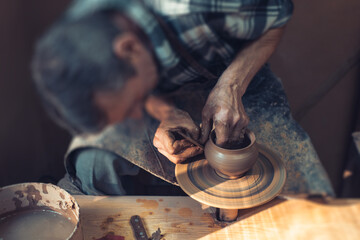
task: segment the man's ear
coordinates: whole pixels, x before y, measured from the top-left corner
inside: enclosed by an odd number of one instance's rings
[[[141,42],[135,34],[130,32],[126,32],[128,33],[123,33],[119,35],[114,39],[113,44],[113,50],[116,56],[120,58],[125,59],[132,63],[142,56],[144,49],[144,47]]]

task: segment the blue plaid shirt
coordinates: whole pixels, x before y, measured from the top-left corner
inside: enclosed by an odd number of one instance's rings
[[[135,0],[75,0],[67,12],[67,17],[77,18],[96,11],[108,9],[118,9],[126,14],[142,28],[152,43],[160,67],[160,81],[159,88],[166,91],[173,90],[200,77],[196,71],[184,61],[171,45],[154,15],[160,17],[165,21],[178,37],[179,41],[198,63],[210,70],[213,74],[220,76],[246,41],[256,39],[269,29],[281,27],[286,24],[292,14],[293,6],[290,0],[143,0],[143,3]]]

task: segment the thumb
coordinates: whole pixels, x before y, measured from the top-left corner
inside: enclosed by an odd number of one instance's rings
[[[200,132],[200,128],[194,123],[192,123],[191,126],[187,126],[186,128],[186,132],[189,134],[192,139],[197,140],[199,138]]]
[[[203,119],[202,124],[201,130],[201,134],[200,143],[205,144],[207,142],[211,129],[212,125],[212,121],[209,119]]]

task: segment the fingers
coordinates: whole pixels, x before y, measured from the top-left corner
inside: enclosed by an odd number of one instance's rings
[[[173,149],[173,144],[175,141],[175,139],[172,133],[162,128],[158,128],[155,134],[153,141],[153,145],[157,148],[159,149],[160,148],[165,150],[172,154],[174,154],[173,153],[175,149]]]
[[[202,152],[202,149],[194,146],[191,142],[185,139],[177,140],[173,132],[187,132],[184,134],[195,140],[199,139],[200,132],[200,128],[193,121],[188,113],[184,111],[177,109],[171,117],[168,118],[161,122],[156,132],[153,140],[153,144],[158,150],[162,154],[168,158],[171,162],[177,163],[182,161],[188,158],[196,155]]]
[[[249,121],[249,120],[248,116],[244,113],[239,116],[240,117],[232,118],[228,118],[216,120],[215,121],[215,122],[216,144],[221,147],[223,147],[228,143],[234,142],[238,142],[239,140],[242,136],[243,129],[248,125]],[[217,117],[216,115],[215,118]]]
[[[200,132],[200,128],[196,125],[190,117],[187,119],[183,119],[185,120],[181,126],[179,126],[179,128],[185,130],[190,137],[195,140],[199,139]]]
[[[173,134],[169,131],[164,130],[160,128],[156,131],[154,138],[153,144],[158,150],[162,154],[175,164],[179,163],[185,160],[190,157],[192,157],[201,153],[202,149],[193,145],[193,144],[184,139],[180,140],[175,140]]]
[[[188,132],[192,138],[192,139],[196,140],[199,139],[200,133],[200,129],[199,127],[195,125],[195,122],[194,125],[191,129],[187,129],[188,131]]]
[[[245,129],[249,122],[249,119],[246,114],[242,119],[238,122],[237,123],[231,132],[231,134],[229,136],[229,142],[235,142],[242,138],[244,133],[244,129]]]
[[[164,123],[165,126],[166,124],[166,129],[172,131],[176,131],[181,130],[185,131],[188,136],[195,140],[199,139],[200,132],[200,128],[195,123],[192,119],[190,115],[186,112],[182,110],[177,109],[175,115],[169,120]]]
[[[212,128],[212,120],[209,118],[203,115],[202,121],[201,134],[200,143],[205,144],[207,141],[209,137],[210,132]]]
[[[158,149],[158,151],[166,157],[172,162],[175,164],[176,164],[180,163],[184,161],[188,158],[195,156],[202,153],[203,150],[201,148],[194,146],[195,147],[191,147],[187,148],[182,152],[178,154],[172,155],[174,154],[169,154],[169,153],[162,149]]]
[[[216,144],[221,147],[223,147],[229,140],[230,131],[230,127],[229,124],[222,122],[219,121],[215,121],[215,126],[216,140]]]
[[[187,128],[183,126],[176,130],[172,130],[174,131],[181,135],[182,137],[186,138],[190,138],[194,140],[200,139],[199,138],[200,132],[200,128],[198,127],[194,124],[195,125],[191,127],[193,128]]]
[[[203,149],[199,147],[195,146],[187,148],[184,151],[176,155],[177,158],[185,160],[188,158],[193,157],[197,155],[202,153],[203,151]]]
[[[243,130],[245,129],[240,127],[242,126],[240,125],[238,125],[234,130],[232,135],[230,136],[228,141],[231,142],[237,142],[241,139],[243,138],[244,132]]]
[[[181,140],[178,140],[173,143],[173,149],[172,154],[177,154],[181,152],[185,149],[189,147],[195,146],[192,143],[184,139]]]
[[[160,128],[156,131],[153,141],[153,144],[156,148],[161,149],[172,155],[177,153],[181,151],[185,148],[192,146],[192,144],[184,139],[175,141],[174,135],[169,131],[164,130]]]

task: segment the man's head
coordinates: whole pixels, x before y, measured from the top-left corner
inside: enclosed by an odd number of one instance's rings
[[[146,45],[139,31],[135,29],[130,21],[117,13],[107,11],[90,15],[74,21],[63,20],[54,25],[38,43],[33,60],[33,73],[35,81],[47,109],[53,118],[64,127],[73,132],[92,132],[97,131],[107,125],[122,121],[128,117],[135,117],[141,114],[144,99],[151,90],[155,87],[157,80],[156,66],[150,49]]]

